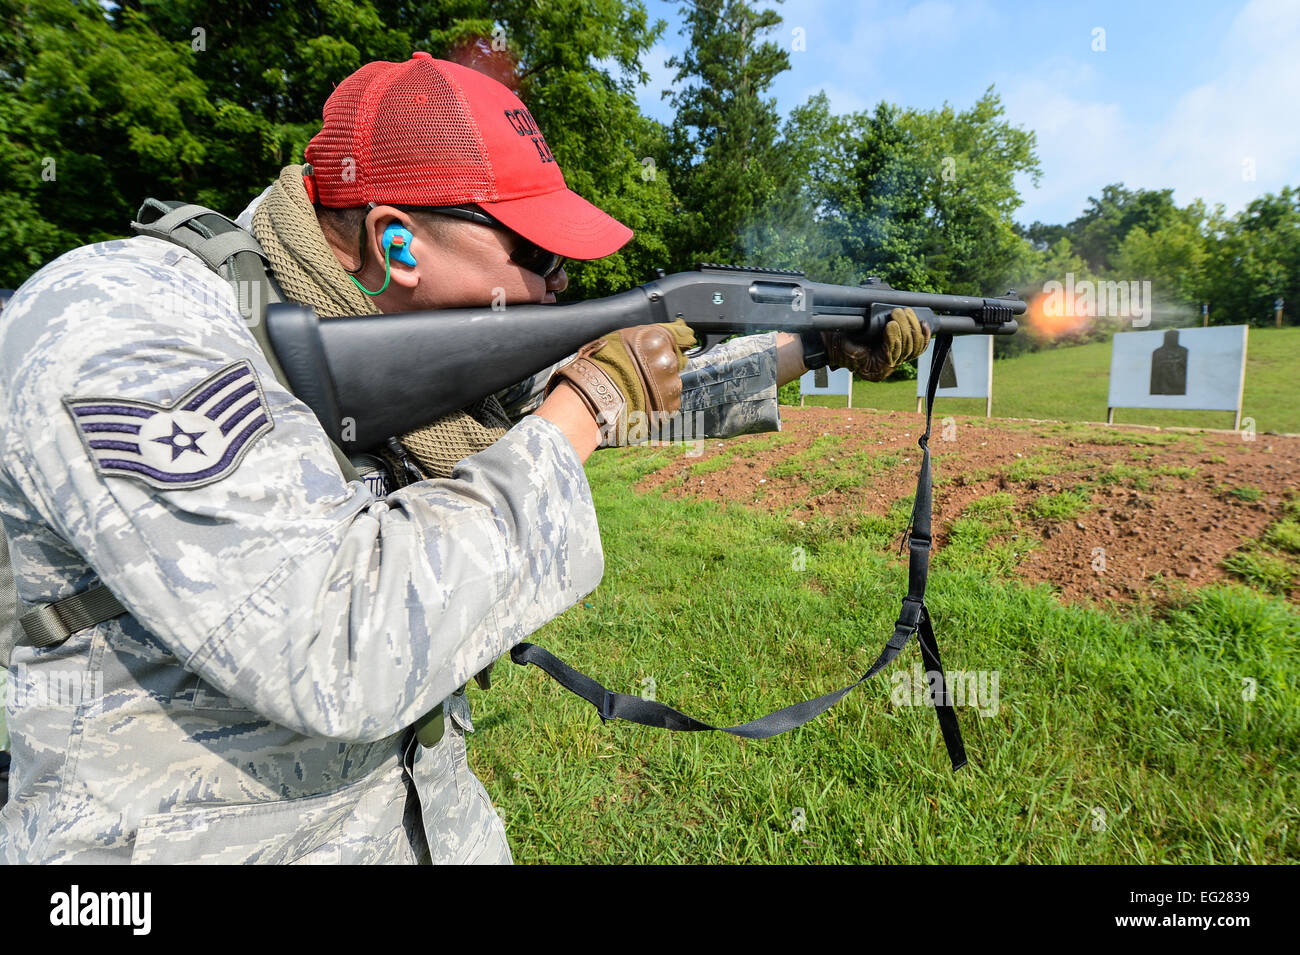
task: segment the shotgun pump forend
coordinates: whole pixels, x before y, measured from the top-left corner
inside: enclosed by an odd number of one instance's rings
[[[568,303],[445,309],[319,320],[310,307],[291,303],[267,307],[267,336],[295,394],[311,408],[332,440],[349,453],[364,451],[523,380],[575,353],[582,345],[621,328],[683,319],[707,348],[730,335],[771,331],[864,333],[868,342],[878,341],[894,307],[910,307],[935,335],[1014,334],[1026,305],[1012,291],[997,299],[896,290],[874,278],[856,287],[812,282],[799,271],[702,264],[696,270],[666,275],[625,292],[598,299]]]

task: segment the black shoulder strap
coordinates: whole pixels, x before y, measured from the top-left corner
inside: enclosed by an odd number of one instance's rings
[[[223,215],[200,205],[149,198],[145,200],[130,228],[136,233],[180,245],[198,256],[206,266],[231,284],[236,296],[240,313],[262,350],[278,381],[285,383],[283,371],[267,339],[264,317],[266,305],[285,301],[284,296],[271,273],[265,254],[254,236]]]
[[[894,633],[871,668],[856,683],[820,697],[795,704],[746,723],[730,727],[715,727],[656,701],[611,691],[535,644],[521,643],[511,650],[512,661],[521,665],[536,665],[571,692],[593,704],[602,720],[621,719],[648,726],[683,731],[719,730],[744,738],[768,738],[798,727],[829,709],[852,690],[882,670],[916,634],[932,688],[931,703],[935,706],[945,744],[954,770],[966,765],[967,759],[928,611],[924,601],[931,543],[931,472],[928,442],[938,378],[952,344],[952,335],[937,335],[927,390],[926,430],[919,440],[923,456],[908,536],[910,545],[909,586]]]

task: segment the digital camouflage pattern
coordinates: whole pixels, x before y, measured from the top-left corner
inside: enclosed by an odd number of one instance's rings
[[[378,501],[359,484],[345,484],[312,413],[276,383],[237,311],[230,287],[187,252],[159,240],[138,238],[77,249],[32,277],[0,316],[0,440],[3,444],[0,503],[23,601],[53,601],[102,580],[132,612],[48,650],[17,649],[10,674],[14,764],[10,801],[0,815],[0,855],[11,861],[174,861],[182,859],[309,861],[399,861],[413,856],[404,818],[422,818],[432,854],[440,862],[504,856],[504,838],[480,788],[468,773],[454,719],[439,747],[402,754],[403,730],[499,655],[594,588],[604,568],[596,521],[582,467],[563,433],[543,419],[528,417],[495,446],[463,462],[454,480],[423,482]],[[109,396],[166,407],[217,371],[238,360],[251,363],[274,426],[251,442],[239,465],[214,482],[175,491],[97,471],[63,399]],[[408,772],[421,798],[413,811],[406,806]]]
[[[683,386],[681,409],[682,415],[703,413],[703,437],[723,438],[756,432],[780,430],[778,401],[776,335],[769,333],[735,338],[690,358],[681,375]],[[496,395],[513,420],[534,411],[543,401],[547,383],[561,361]]]
[[[34,275],[0,316],[0,506],[21,599],[27,604],[58,600],[103,580],[131,613],[75,634],[58,648],[16,648],[10,675],[11,799],[0,813],[0,858],[7,862],[509,862],[504,829],[464,756],[469,704],[453,692],[493,660],[595,588],[604,568],[596,518],[583,468],[558,427],[528,416],[492,447],[461,462],[452,480],[423,481],[377,500],[360,482],[345,483],[313,413],[277,383],[240,315],[230,286],[180,247],[147,237],[74,249]],[[217,479],[179,489],[105,470],[94,459],[93,439],[72,412],[85,397],[169,410],[232,363],[248,363],[268,420]],[[699,402],[727,400],[746,408],[733,422],[775,421],[775,350],[759,348],[738,359],[744,374],[704,373]],[[415,745],[407,726],[445,700],[447,732],[432,750]],[[203,421],[187,419],[185,434],[149,465],[165,473],[180,444],[205,448]]]
[[[683,386],[681,410],[684,415],[702,413],[705,437],[723,438],[752,433],[780,430],[777,377],[777,356],[776,333],[736,338],[718,345],[690,361],[681,375]]]
[[[8,697],[7,690],[8,675],[6,670],[0,667],[0,752],[6,752],[9,748],[9,741],[5,711]]]

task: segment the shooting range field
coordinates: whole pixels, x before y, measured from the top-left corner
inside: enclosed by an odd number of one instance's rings
[[[1100,342],[1023,354],[993,363],[993,416],[1104,422],[1107,414],[1108,383],[1111,365],[1111,342]],[[1256,429],[1300,434],[1300,383],[1296,364],[1300,354],[1300,327],[1250,329],[1242,417],[1254,417]],[[1174,426],[1225,429],[1233,427],[1233,412],[1121,408],[1115,411],[1115,423],[1137,423],[1161,427]],[[852,407],[913,412],[916,406],[916,381],[855,382]],[[981,399],[944,399],[944,413],[983,415],[986,403]],[[808,405],[844,407],[844,399],[806,398]]]
[[[504,817],[519,862],[851,863],[856,862],[1280,863],[1300,857],[1300,437],[1155,431],[1129,426],[1012,422],[956,414],[940,401],[933,431],[936,547],[927,598],[949,679],[972,690],[957,707],[971,764],[951,772],[933,712],[919,704],[920,654],[913,643],[889,667],[806,727],[765,742],[608,723],[539,672],[503,662],[494,677],[504,691],[473,695],[478,732],[469,740],[470,759]],[[606,574],[597,591],[532,638],[616,691],[647,694],[716,725],[731,725],[851,683],[866,671],[891,633],[906,586],[906,562],[897,552],[917,481],[921,415],[883,411],[783,407],[783,432],[710,442],[696,458],[679,447],[599,451],[588,465],[606,549]],[[1246,377],[1246,411],[1263,427],[1297,429],[1294,370],[1277,405],[1252,369]],[[1017,383],[998,363],[994,414],[1010,414]],[[1104,417],[1109,346],[1096,346],[1099,381],[1087,382]],[[1039,374],[1050,360],[1076,359],[1087,346],[1014,359]],[[1251,359],[1266,361],[1265,334],[1251,333]],[[871,405],[889,385],[864,385],[862,403]],[[914,402],[914,382],[902,382],[900,402]],[[1039,413],[1071,397],[1044,397]]]

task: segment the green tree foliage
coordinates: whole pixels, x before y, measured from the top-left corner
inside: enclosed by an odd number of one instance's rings
[[[1036,134],[1006,122],[1000,100],[991,86],[969,110],[959,113],[946,103],[939,110],[906,112],[902,118],[920,168],[939,172],[923,179],[927,236],[925,253],[928,269],[942,282],[945,292],[972,294],[1003,290],[1023,268],[1031,250],[1016,229],[1012,216],[1023,202],[1013,180],[1023,172],[1037,184],[1041,171],[1035,150]]]
[[[672,180],[659,170],[665,139],[664,127],[642,115],[635,99],[635,83],[647,78],[640,65],[641,58],[665,29],[661,21],[649,26],[641,0],[552,0],[544,5],[525,0],[484,5],[492,10],[519,65],[520,95],[541,124],[548,142],[565,173],[568,186],[633,229],[635,234],[629,245],[615,255],[591,263],[571,263],[572,298],[608,294],[648,280],[656,267],[666,267],[670,256],[666,236],[673,218]]]
[[[1284,187],[1279,194],[1267,194],[1253,201],[1239,214],[1229,219],[1216,214],[1209,226],[1211,246],[1205,260],[1201,299],[1210,303],[1212,323],[1272,326],[1274,322],[1274,299],[1284,298],[1288,324],[1295,324],[1300,308],[1300,187]]]
[[[193,76],[181,45],[162,43],[134,16],[124,16],[120,27],[110,25],[98,3],[73,0],[37,0],[21,5],[3,0],[4,39],[0,48],[0,123],[4,123],[7,179],[0,183],[0,246],[12,251],[0,264],[0,282],[13,287],[41,264],[73,245],[123,234],[141,199],[153,192],[175,192],[201,202],[218,201],[222,195],[219,185],[239,158],[235,137],[248,117],[237,109],[217,110],[206,96],[202,83]]]
[[[1121,183],[1103,187],[1101,198],[1091,197],[1084,213],[1069,224],[1068,232],[1077,251],[1095,271],[1104,272],[1114,267],[1113,255],[1122,241],[1133,228],[1140,227],[1151,233],[1169,224],[1180,215],[1173,199],[1173,189],[1155,190],[1126,190]]]
[[[1036,221],[1029,227],[1017,226],[1019,233],[1030,241],[1031,245],[1037,250],[1042,251],[1057,243],[1061,238],[1068,238],[1069,232],[1067,225],[1047,224]]]
[[[1196,313],[1200,298],[1205,290],[1205,270],[1207,255],[1207,237],[1203,230],[1206,217],[1203,204],[1198,201],[1150,231],[1139,225],[1130,229],[1111,256],[1114,274],[1127,280],[1150,280],[1154,295],[1171,317],[1187,318]]]
[[[818,203],[841,250],[840,271],[877,275],[899,287],[964,294],[999,293],[1027,268],[1034,252],[1011,218],[1021,202],[1013,181],[1018,172],[1039,176],[1034,134],[1007,123],[997,94],[991,88],[968,110],[960,113],[947,104],[935,111],[905,110],[883,103],[873,111],[830,121],[827,151],[814,173]]]
[[[641,280],[668,257],[662,235],[672,214],[666,177],[644,176],[641,159],[662,150],[663,130],[640,114],[633,94],[641,57],[663,30],[662,24],[649,25],[642,3],[613,0],[412,3],[381,0],[329,0],[289,4],[126,1],[106,8],[92,0],[0,0],[0,154],[13,174],[0,183],[0,246],[17,251],[0,264],[0,283],[12,287],[59,252],[84,242],[122,235],[142,199],[150,195],[195,201],[232,213],[243,207],[288,162],[301,161],[303,148],[320,125],[321,107],[336,83],[367,61],[407,59],[417,48],[503,74],[537,117],[571,187],[637,230],[634,241],[618,256],[572,269],[574,294],[601,294]]]
[[[484,3],[473,0],[433,3],[340,0],[284,6],[242,1],[214,7],[206,0],[183,0],[148,6],[150,21],[161,36],[188,36],[196,24],[209,23],[207,54],[195,57],[193,68],[219,100],[240,102],[264,120],[265,159],[244,191],[252,195],[281,164],[302,159],[302,150],[320,125],[321,108],[336,84],[365,63],[376,60],[402,61],[419,49],[475,67],[511,86],[534,114],[566,176],[567,185],[630,226],[638,234],[625,250],[596,264],[573,263],[569,269],[575,294],[600,295],[645,279],[652,265],[662,264],[667,254],[659,235],[670,214],[667,182],[642,173],[641,158],[651,153],[660,131],[638,112],[633,83],[643,77],[639,59],[663,31],[662,23],[649,25],[643,4],[618,0]]]
[[[1024,286],[1032,291],[1048,278],[1060,281],[1072,270],[1077,281],[1084,277],[1118,281],[1150,280],[1158,325],[1199,325],[1201,303],[1209,303],[1211,324],[1251,324],[1268,327],[1274,323],[1274,299],[1284,298],[1289,316],[1300,310],[1300,188],[1286,187],[1280,193],[1261,196],[1236,215],[1227,216],[1221,206],[1210,212],[1199,199],[1179,208],[1172,200],[1172,190],[1129,190],[1116,183],[1104,188],[1101,199],[1091,198],[1089,210],[1065,227],[1036,223],[1022,233],[1037,239],[1037,260],[1031,264]],[[1083,260],[1066,261],[1050,256],[1042,245],[1048,237],[1064,237]]]
[[[745,260],[757,250],[745,247],[747,229],[750,242],[771,229],[770,222],[783,216],[771,202],[798,190],[787,181],[790,167],[780,151],[780,117],[774,99],[764,97],[774,78],[789,67],[788,55],[776,43],[762,38],[782,23],[775,10],[758,10],[743,0],[701,0],[683,3],[684,31],[691,39],[683,55],[668,60],[680,85],[669,100],[677,113],[668,135],[667,164],[679,205],[673,237],[674,267],[689,268],[698,260],[730,262]]]

